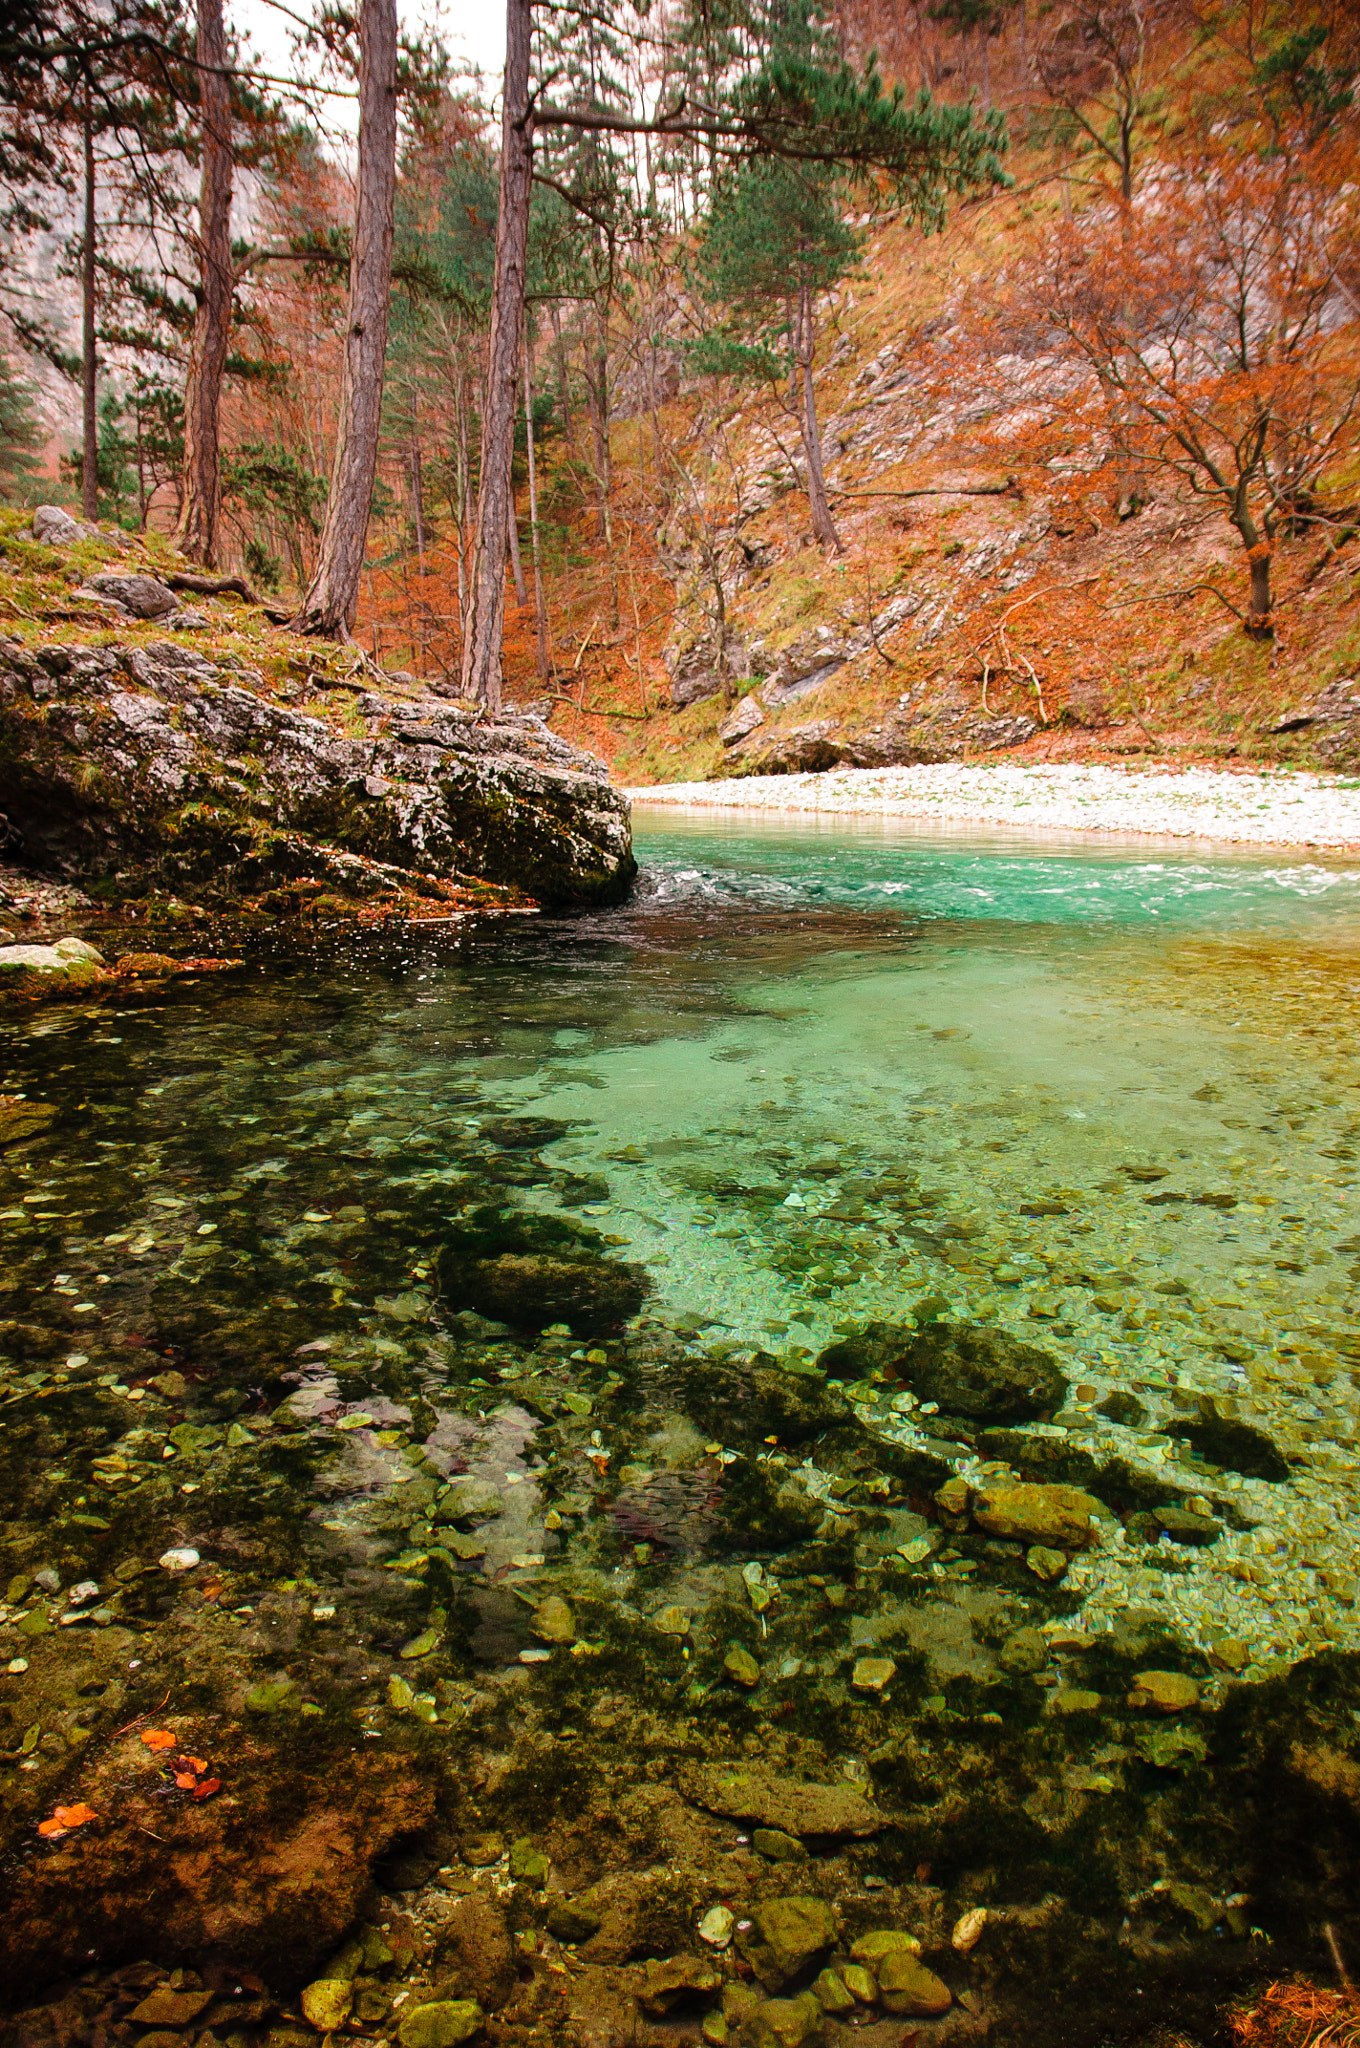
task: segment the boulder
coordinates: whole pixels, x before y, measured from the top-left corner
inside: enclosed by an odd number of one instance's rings
[[[101,572],[89,579],[89,587],[119,604],[134,617],[145,619],[163,618],[179,609],[180,601],[177,595],[155,577],[138,573]]]
[[[732,712],[719,728],[719,737],[724,747],[732,747],[745,739],[765,721],[765,713],[758,699],[752,694],[741,699]]]
[[[1090,1540],[1092,1511],[1102,1511],[1102,1504],[1092,1496],[1072,1487],[1017,1484],[980,1490],[973,1503],[973,1517],[979,1527],[995,1537],[1066,1551],[1083,1548]]]
[[[818,1367],[839,1378],[865,1378],[876,1372],[901,1378],[922,1401],[934,1402],[947,1413],[988,1421],[1028,1420],[1062,1405],[1068,1384],[1053,1359],[1041,1350],[993,1327],[942,1321],[916,1328],[877,1321],[821,1352]]]
[[[766,1900],[754,1909],[752,1928],[738,1943],[760,1982],[769,1989],[779,1990],[836,1940],[836,1920],[830,1905],[816,1897],[783,1897]]]
[[[637,1269],[606,1259],[565,1259],[543,1254],[508,1253],[476,1264],[468,1277],[464,1301],[482,1315],[525,1329],[540,1329],[562,1321],[577,1335],[596,1335],[614,1329],[640,1310],[647,1288]]]
[[[849,1783],[824,1784],[804,1782],[759,1769],[736,1769],[720,1766],[681,1765],[677,1781],[685,1799],[723,1817],[781,1830],[800,1837],[868,1837],[884,1827],[884,1816]]]
[[[34,509],[32,520],[32,536],[35,541],[53,547],[68,547],[79,541],[95,537],[96,529],[76,520],[64,508],[54,505],[40,505]]]
[[[11,990],[23,993],[67,987],[79,988],[104,977],[103,959],[95,948],[75,938],[65,938],[51,946],[20,944],[0,947],[0,992]]]
[[[45,647],[41,664],[8,643],[0,647],[0,760],[4,761],[5,814],[30,868],[154,883],[183,895],[224,903],[306,879],[363,899],[416,886],[437,899],[441,884],[472,878],[521,890],[539,903],[572,906],[618,901],[634,876],[628,800],[611,786],[604,765],[560,739],[536,716],[374,692],[364,701],[372,714],[359,734],[276,702],[257,673],[223,670],[192,648],[167,640],[144,647]],[[143,582],[173,606],[173,595],[153,579],[102,576],[100,595]]]

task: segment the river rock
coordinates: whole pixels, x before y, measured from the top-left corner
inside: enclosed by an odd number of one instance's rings
[[[301,1995],[301,2003],[304,2015],[312,2026],[323,2032],[329,2032],[342,2026],[348,2017],[353,2003],[354,1989],[352,1980],[336,1978],[323,1978],[305,1987]]]
[[[699,1923],[698,1932],[700,1939],[713,1948],[722,1950],[730,1945],[735,1926],[735,1917],[727,1906],[717,1905],[708,1910]]]
[[[718,1971],[710,1961],[696,1956],[678,1956],[667,1959],[647,1961],[638,1999],[644,2010],[661,2017],[688,1996],[709,1994],[720,1986],[722,1980]]]
[[[772,1862],[786,1862],[804,1860],[808,1853],[803,1843],[798,1838],[778,1829],[756,1828],[752,1836],[752,1845],[756,1852]]]
[[[396,2032],[401,2048],[457,2048],[457,2044],[471,2040],[485,2025],[485,2014],[479,2005],[469,2000],[444,2001],[440,2000],[416,2008],[405,2015]]]
[[[505,1501],[499,1489],[491,1481],[472,1475],[466,1475],[452,1480],[440,1497],[438,1505],[440,1516],[449,1520],[484,1519],[502,1514],[505,1508]]]
[[[1003,1643],[998,1656],[998,1664],[1009,1676],[1031,1676],[1046,1667],[1050,1660],[1049,1643],[1037,1628],[1024,1628],[1017,1631]]]
[[[850,1685],[856,1690],[871,1695],[878,1695],[886,1691],[896,1673],[897,1667],[892,1658],[871,1656],[857,1659],[852,1669]]]
[[[211,1991],[197,1990],[176,1991],[167,1987],[152,1991],[127,2016],[138,2025],[173,2028],[190,2027],[197,2017],[212,2001],[214,1995]]]
[[[847,1988],[842,1976],[829,1967],[821,1972],[811,1988],[824,2012],[836,2016],[852,2011],[856,2003],[855,1995]]]
[[[568,1602],[560,1596],[551,1595],[536,1608],[530,1631],[541,1640],[558,1644],[571,1644],[576,1638],[575,1614]]]
[[[1135,1674],[1128,1697],[1128,1705],[1169,1714],[1176,1714],[1198,1706],[1200,1697],[1200,1687],[1194,1679],[1182,1673],[1150,1670]]]
[[[564,1900],[558,1900],[549,1908],[546,1918],[547,1930],[559,1941],[569,1944],[579,1944],[589,1940],[599,1929],[602,1923],[602,1916],[592,1909]]]
[[[728,1675],[738,1683],[747,1687],[754,1687],[760,1682],[761,1668],[753,1656],[746,1650],[739,1647],[728,1652],[724,1660],[724,1668]]]
[[[894,2014],[935,2017],[947,2010],[954,2001],[949,1988],[915,1956],[904,1952],[897,1952],[886,1956],[876,1968],[880,2001],[887,2011]]]
[[[823,2008],[814,1993],[809,1991],[792,2000],[770,1999],[757,2009],[750,2024],[749,2035],[753,2048],[805,2048],[805,2044],[821,2040]]]
[[[0,993],[12,989],[24,993],[45,987],[80,987],[101,979],[103,974],[103,958],[95,948],[76,938],[66,937],[53,945],[19,944],[0,947]]]
[[[524,1329],[541,1329],[555,1322],[566,1322],[577,1335],[601,1334],[615,1328],[640,1310],[646,1291],[645,1283],[634,1269],[605,1259],[568,1260],[541,1254],[510,1254],[478,1263],[470,1275],[466,1300],[480,1313]]]
[[[678,1789],[689,1802],[731,1819],[777,1828],[802,1838],[868,1837],[884,1828],[884,1816],[849,1783],[825,1784],[804,1782],[757,1769],[735,1770],[718,1766],[682,1765],[677,1774]]]
[[[738,1939],[738,1945],[763,1986],[777,1991],[836,1940],[836,1922],[831,1907],[816,1897],[782,1897],[764,1901],[754,1910],[752,1930]]]
[[[891,1929],[869,1930],[857,1938],[850,1948],[851,1960],[877,1972],[887,1957],[898,1955],[919,1957],[921,1953],[921,1942],[903,1930]]]
[[[1068,1551],[1083,1548],[1091,1537],[1090,1513],[1100,1510],[1102,1504],[1079,1489],[1063,1486],[1017,1484],[978,1491],[972,1509],[977,1525],[993,1536]]]
[[[1164,1533],[1177,1543],[1193,1547],[1206,1546],[1217,1541],[1222,1532],[1219,1523],[1211,1517],[1174,1506],[1165,1506],[1152,1511],[1140,1512],[1129,1517],[1126,1526],[1129,1536],[1140,1542],[1155,1543]]]
[[[1028,1420],[1061,1406],[1068,1383],[1049,1355],[999,1329],[943,1320],[916,1330],[904,1325],[876,1323],[822,1352],[818,1367],[839,1377],[865,1377],[876,1370],[900,1377],[921,1401],[934,1402],[946,1413],[998,1422]]]
[[[535,714],[486,713],[435,697],[371,694],[378,713],[361,736],[276,702],[259,676],[224,671],[184,644],[168,641],[151,646],[53,648],[47,653],[63,662],[59,691],[38,665],[0,646],[0,751],[6,763],[4,812],[29,866],[45,872],[143,878],[222,903],[303,877],[354,898],[395,893],[420,875],[437,881],[466,876],[516,887],[543,904],[583,905],[619,900],[634,874],[628,800],[611,786],[605,766],[555,735]],[[152,578],[98,578],[129,596],[145,582],[171,610],[178,601]]]

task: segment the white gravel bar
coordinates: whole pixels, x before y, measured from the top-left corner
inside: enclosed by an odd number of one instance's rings
[[[1130,768],[1095,765],[952,765],[828,770],[823,772],[658,785],[627,791],[636,806],[951,821],[1059,832],[1105,833],[1269,845],[1290,845],[1360,852],[1360,778],[1290,771]]]

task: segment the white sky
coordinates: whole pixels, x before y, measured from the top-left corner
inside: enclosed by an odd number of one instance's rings
[[[438,30],[456,63],[478,65],[486,75],[487,94],[495,92],[504,58],[505,10],[502,0],[397,0],[402,27],[418,33],[422,28]],[[275,5],[273,0],[227,0],[227,22],[247,36],[267,71],[283,77],[294,75],[290,36],[296,29],[296,17],[308,14],[308,0],[286,0],[286,5]],[[356,117],[353,100],[329,98],[323,102],[326,125],[353,132]]]

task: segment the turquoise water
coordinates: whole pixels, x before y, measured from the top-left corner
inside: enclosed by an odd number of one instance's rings
[[[933,1299],[957,1318],[995,1322],[1057,1357],[1075,1392],[1054,1424],[1176,1480],[1250,1494],[1251,1478],[1206,1467],[1165,1425],[1214,1403],[1313,1461],[1267,1497],[1282,1597],[1250,1609],[1252,1576],[1186,1582],[1186,1628],[1210,1593],[1263,1665],[1356,1624],[1306,1559],[1327,1546],[1349,1557],[1357,1480],[1355,1158],[1360,1122],[1353,1024],[1360,955],[1360,871],[1346,863],[985,837],[652,825],[640,820],[641,884],[629,905],[587,918],[360,936],[322,933],[310,955],[283,941],[236,974],[155,990],[119,1009],[64,1007],[8,1027],[2,1090],[54,1108],[54,1121],[5,1153],[0,1192],[10,1336],[4,1370],[20,1394],[95,1386],[145,1398],[146,1354],[239,1390],[247,1414],[278,1398],[278,1377],[308,1344],[345,1365],[343,1400],[398,1397],[403,1373],[437,1390],[458,1338],[435,1287],[440,1234],[478,1203],[497,1202],[584,1222],[648,1275],[648,1316],[715,1341],[806,1360],[844,1331]],[[94,1514],[88,1480],[64,1477],[43,1513]],[[1093,1612],[1141,1588],[1092,1564]],[[1119,1425],[1100,1411],[1113,1392],[1134,1393],[1142,1420]],[[901,1409],[887,1425],[909,1440],[922,1421]]]

